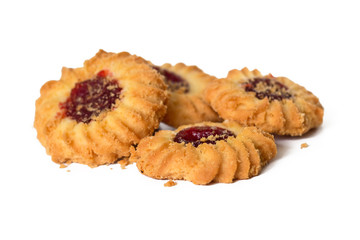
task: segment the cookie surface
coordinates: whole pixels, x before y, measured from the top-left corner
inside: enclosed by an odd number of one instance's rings
[[[257,70],[250,71],[246,68],[239,70],[233,70],[229,72],[227,78],[218,80],[209,86],[205,91],[205,98],[216,112],[223,118],[236,121],[244,125],[255,126],[265,131],[276,134],[283,135],[299,136],[314,128],[319,127],[322,123],[324,110],[317,97],[303,87],[284,77],[274,77],[271,74],[264,76]]]
[[[86,164],[92,167],[113,163],[120,158],[129,156],[131,145],[138,143],[140,139],[153,133],[166,111],[166,102],[168,95],[165,84],[161,76],[140,58],[125,52],[114,54],[100,50],[94,57],[84,62],[83,68],[63,68],[61,79],[57,81],[49,81],[42,86],[40,98],[36,102],[36,107],[34,127],[37,131],[39,140],[46,149],[47,153],[52,156],[52,160],[57,163],[70,163],[74,162]]]
[[[207,184],[213,182],[230,183],[237,179],[247,179],[259,174],[264,166],[275,156],[277,151],[273,136],[254,127],[241,127],[238,123],[226,121],[222,123],[205,122],[191,125],[182,126],[174,131],[166,130],[162,130],[158,132],[153,136],[142,139],[136,149],[132,149],[132,153],[130,161],[135,162],[140,172],[150,177],[158,179],[187,180],[197,184]]]
[[[218,122],[221,120],[216,112],[211,108],[209,104],[204,101],[203,92],[207,85],[216,79],[216,78],[204,73],[202,70],[195,66],[187,66],[181,62],[173,66],[169,64],[165,64],[161,66],[153,66],[159,73],[163,75],[169,89],[170,95],[167,106],[167,112],[163,120],[163,122],[171,126],[176,127],[187,124],[191,124],[206,121]]]

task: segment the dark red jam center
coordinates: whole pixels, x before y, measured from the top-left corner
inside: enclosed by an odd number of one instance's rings
[[[69,98],[64,102],[60,103],[60,107],[64,112],[64,117],[69,117],[79,122],[89,123],[93,117],[98,116],[102,111],[112,109],[115,104],[116,99],[119,99],[120,95],[122,89],[118,85],[116,80],[109,80],[110,75],[108,70],[104,70],[99,72],[95,78],[76,83],[74,87],[71,91]]]
[[[163,69],[157,66],[153,66],[153,68],[159,72],[160,74],[164,76],[165,80],[166,83],[171,91],[176,91],[180,89],[185,93],[189,92],[190,87],[188,82],[180,76],[172,72],[165,69]]]
[[[271,101],[275,100],[279,100],[291,98],[292,96],[288,91],[288,87],[274,79],[266,78],[254,78],[243,84],[243,86],[247,92],[255,92],[255,96],[259,99],[262,99],[266,97]]]
[[[218,141],[220,140],[224,140],[231,136],[236,136],[233,132],[223,128],[211,126],[194,126],[196,127],[192,127],[184,129],[177,133],[174,139],[174,142],[180,143],[184,142],[185,143],[192,143],[193,146],[196,147],[203,143],[214,144]]]

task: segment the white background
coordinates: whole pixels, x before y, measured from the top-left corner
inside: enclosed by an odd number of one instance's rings
[[[83,1],[0,1],[0,62],[1,66],[0,101],[1,150],[0,181],[0,239],[231,239],[360,239],[359,227],[360,223],[359,171],[360,165],[359,116],[360,16],[357,1],[221,1]],[[37,140],[33,123],[36,100],[39,96],[39,89],[46,81],[59,79],[61,67],[80,67],[85,59],[92,57],[100,48],[114,52],[127,51],[141,56],[157,64],[182,62],[197,65],[209,74],[223,78],[230,69],[246,67],[279,76],[286,76],[304,86],[318,96],[325,109],[324,124],[318,129],[298,138],[277,138],[278,156],[257,178],[232,184],[216,184],[208,186],[197,186],[189,182],[179,181],[177,186],[167,189],[163,185],[166,181],[153,180],[140,174],[134,164],[123,171],[119,165],[105,166],[94,169],[81,165],[73,164],[66,169],[61,169],[50,158]],[[299,149],[304,141],[311,145],[305,149]]]

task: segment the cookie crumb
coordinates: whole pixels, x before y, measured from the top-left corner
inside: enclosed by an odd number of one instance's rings
[[[110,170],[113,170],[113,168],[110,168]]]
[[[126,159],[123,159],[117,162],[121,165],[122,170],[123,169],[125,169],[127,165],[131,164],[130,163],[128,158],[124,158]]]
[[[59,167],[61,168],[65,168],[69,166],[63,164],[62,164],[61,163]]]
[[[301,145],[301,149],[306,148],[309,146],[307,143],[302,143]]]
[[[170,180],[163,185],[166,187],[172,187],[178,184],[172,180]]]
[[[67,170],[67,172],[70,172],[70,170]]]

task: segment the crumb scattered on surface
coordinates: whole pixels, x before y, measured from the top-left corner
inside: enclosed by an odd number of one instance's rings
[[[113,170],[113,168],[110,168],[110,170]]]
[[[70,172],[70,170],[67,170],[67,172]]]
[[[121,166],[122,169],[125,169],[127,165],[131,164],[130,163],[128,158],[124,159],[123,159],[118,162]]]
[[[66,168],[67,166],[68,165],[60,164],[60,168]]]
[[[178,184],[172,180],[170,180],[163,185],[166,187],[172,187]]]
[[[306,148],[309,146],[307,143],[302,143],[301,145],[301,149]]]

